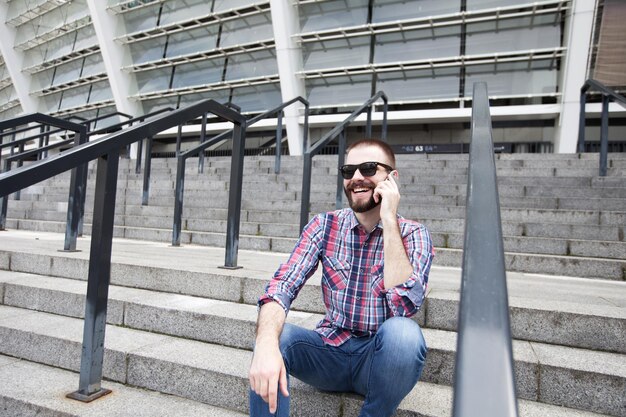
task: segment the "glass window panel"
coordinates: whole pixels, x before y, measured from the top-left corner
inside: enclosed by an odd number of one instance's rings
[[[178,100],[176,96],[172,97],[163,97],[154,99],[146,100],[142,102],[145,113],[146,114],[168,107],[175,108]]]
[[[164,3],[160,21],[160,25],[167,25],[173,23],[191,19],[200,16],[204,16],[210,14],[210,1],[204,0],[169,0]]]
[[[529,1],[509,0],[467,0],[467,10],[470,11],[485,9],[490,9],[500,7],[521,6],[525,4],[527,5],[534,3]]]
[[[196,62],[177,66],[174,75],[173,88],[177,88],[209,84],[221,81],[224,65],[224,61],[223,57],[218,59]]]
[[[433,70],[421,70],[387,73],[380,73],[377,82],[377,90],[381,90],[385,92],[391,102],[405,100],[441,99],[458,97],[459,93],[460,68],[440,68]]]
[[[278,74],[277,62],[272,50],[268,50],[266,51],[261,51],[250,54],[240,54],[229,57],[226,75],[226,80],[233,80],[268,75],[273,75]]]
[[[169,36],[167,51],[167,57],[179,56],[209,50],[216,48],[218,36],[218,26],[209,26],[175,34]]]
[[[103,60],[99,54],[91,55],[85,58],[85,62],[82,73],[82,77],[86,77],[97,74],[105,73],[106,71]]]
[[[215,0],[214,5],[214,12],[219,12],[236,8],[239,8],[251,5],[259,1],[251,0]]]
[[[43,113],[50,113],[58,111],[62,93],[60,92],[58,93],[51,94],[42,97],[43,107],[44,105]]]
[[[279,84],[269,84],[257,86],[237,88],[233,90],[233,97],[232,102],[242,108],[241,112],[257,112],[271,109],[281,104],[282,101]]]
[[[466,96],[471,96],[473,82],[487,82],[490,95],[514,95],[537,94],[549,94],[557,92],[557,82],[558,72],[555,64],[548,60],[543,61],[535,61],[529,66],[528,62],[505,63],[475,66],[468,66],[466,70],[466,75],[465,92]]]
[[[145,7],[123,14],[126,28],[126,33],[132,33],[146,30],[156,28],[160,5],[157,5],[153,7]]]
[[[16,117],[22,113],[22,109],[20,105],[19,105],[4,111],[0,113],[0,120],[7,120]]]
[[[408,61],[460,56],[461,28],[457,26],[446,27],[436,28],[434,32],[430,29],[426,30],[411,31],[379,35],[376,38],[374,61],[375,63]]]
[[[470,55],[500,52],[548,48],[560,46],[560,26],[554,23],[554,16],[535,16],[533,20],[529,17],[518,19],[508,19],[498,22],[494,21],[468,25],[466,44],[466,53]]]
[[[224,22],[221,35],[220,46],[223,47],[249,43],[258,40],[262,40],[273,39],[273,30],[269,16],[269,12],[261,15],[255,15],[239,19]]]
[[[335,68],[344,66],[363,65],[369,63],[370,45],[370,36],[362,37],[319,42],[306,43],[302,45],[304,65],[304,70],[331,68]]]
[[[336,0],[318,3],[308,4],[299,6],[300,23],[302,32],[310,32],[334,28],[363,25],[367,23],[368,7],[368,0]]]
[[[138,72],[136,75],[139,93],[146,93],[165,90],[169,88],[169,84],[172,68],[162,68],[154,70]]]
[[[58,85],[79,79],[82,66],[83,66],[83,59],[72,61],[66,64],[58,66],[55,75],[53,82],[53,85]]]
[[[371,95],[371,85],[372,75],[364,75],[354,76],[350,78],[346,77],[331,77],[323,79],[311,79],[306,81],[306,88],[308,96],[308,100],[312,106],[334,106],[348,104],[357,104],[365,102]]]
[[[89,91],[89,85],[85,86],[82,86],[74,89],[63,91],[61,101],[60,110],[62,110],[84,105],[87,103],[87,99]]]
[[[228,88],[212,91],[193,94],[188,94],[181,96],[180,107],[191,105],[191,104],[210,99],[212,99],[222,104],[227,103],[230,95],[230,89]]]
[[[91,46],[99,44],[97,38],[94,27],[92,26],[88,26],[79,30],[76,39],[76,41],[72,50],[73,51],[78,51]]]
[[[372,20],[374,23],[418,18],[445,14],[458,13],[461,7],[460,0],[448,0],[444,1],[438,0],[422,0],[418,1],[412,0],[377,0],[373,8],[373,15]]]
[[[112,91],[111,90],[108,81],[94,83],[92,89],[89,100],[90,103],[103,101],[106,100],[113,99]]]
[[[34,90],[38,90],[50,87],[52,85],[54,74],[54,67],[49,69],[38,73],[32,76],[32,80],[34,83],[32,87]]]
[[[68,34],[52,40],[41,46],[41,50],[43,53],[43,61],[55,59],[63,56],[68,54],[73,51],[74,38],[75,34]]]
[[[160,38],[151,39],[144,41],[129,44],[130,51],[133,62],[137,64],[158,60],[163,57],[166,39],[166,37],[158,37]]]

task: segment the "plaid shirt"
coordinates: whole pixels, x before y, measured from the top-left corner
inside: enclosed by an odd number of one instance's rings
[[[398,216],[401,236],[410,261],[414,269],[407,281],[391,289],[384,289],[383,269],[384,265],[383,246],[383,232],[381,222],[369,233],[364,230],[350,208],[318,215],[306,226],[294,250],[286,263],[281,264],[259,301],[260,306],[272,300],[278,302],[287,313],[293,301],[308,278],[313,275],[321,261],[323,269],[322,280],[322,289],[326,312],[325,316],[318,324],[316,329],[326,344],[339,346],[353,336],[372,336],[386,319],[395,316],[412,316],[418,311],[425,297],[429,272],[434,252],[429,232],[423,225]]]

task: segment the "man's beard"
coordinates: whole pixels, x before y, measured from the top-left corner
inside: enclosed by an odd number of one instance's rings
[[[352,198],[351,190],[355,188],[363,187],[367,187],[373,189],[376,187],[370,182],[361,181],[357,183],[351,183],[348,187],[344,187],[344,192],[348,199],[349,205],[352,210],[357,213],[361,213],[366,212],[374,208],[380,204],[382,200],[376,202],[373,197],[373,193],[369,200],[365,201],[354,201]]]

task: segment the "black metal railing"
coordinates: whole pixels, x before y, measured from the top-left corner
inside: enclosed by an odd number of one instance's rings
[[[0,174],[0,195],[5,197],[14,192],[52,177],[68,170],[85,165],[90,161],[97,160],[97,167],[94,208],[91,241],[82,351],[80,371],[79,389],[67,396],[84,401],[90,401],[110,392],[101,387],[107,305],[111,266],[111,255],[117,182],[120,150],[132,143],[198,117],[208,112],[234,123],[233,138],[235,148],[242,150],[245,138],[245,117],[238,113],[212,100],[207,100],[188,107],[177,110],[81,145],[62,153],[20,168]],[[243,158],[233,156],[234,168],[231,174],[231,182],[235,176],[240,179],[242,174],[242,165],[237,162]],[[238,225],[230,221],[227,225],[227,234],[237,240]],[[229,211],[240,208],[240,203],[229,201]],[[230,254],[226,257],[236,259],[236,255]]]
[[[13,147],[19,142],[21,152],[4,158],[3,174],[11,171],[13,162],[18,162],[18,167],[22,165],[23,161],[35,155],[39,155],[51,149],[73,143],[75,147],[87,142],[86,126],[39,113],[35,113],[0,122],[0,132],[10,129],[15,131],[17,127],[35,123],[39,124],[43,133],[34,136],[34,140],[47,135],[49,127],[57,127],[61,131],[74,131],[74,137],[54,144],[46,144],[35,149],[24,151],[23,145],[33,139],[33,137],[24,138],[12,141],[3,145],[0,138],[0,152],[3,147],[9,146]],[[72,167],[68,202],[68,206],[64,247],[65,251],[76,251],[77,238],[80,233],[84,211],[84,204],[86,192],[87,174],[88,167],[86,163],[79,166]],[[0,209],[0,230],[5,230],[9,195],[3,188],[1,194],[2,201]],[[20,129],[24,132],[34,128]]]
[[[201,140],[200,144],[177,155],[177,169],[173,226],[172,241],[172,246],[180,246],[180,241],[182,226],[182,217],[184,194],[184,184],[186,160],[191,157],[203,153],[208,147],[225,139],[230,135],[232,131],[226,131],[209,140]],[[285,108],[297,102],[303,103],[305,107],[304,122],[303,149],[307,144],[309,102],[301,97],[297,97],[246,121],[246,128],[258,122],[271,116],[277,115],[276,142],[277,150],[275,160],[275,172],[280,173],[280,148],[282,140],[282,113]],[[241,204],[242,179],[238,178],[234,183],[231,178],[229,193],[229,201],[237,201]],[[243,168],[244,150],[233,147],[233,163],[237,159],[237,164]],[[240,209],[228,213],[229,219],[239,225]],[[236,268],[236,259],[227,259],[225,263],[226,268]],[[234,240],[234,236],[227,235],[226,245],[239,244]],[[235,169],[235,164],[232,164],[231,169]],[[230,219],[231,215],[237,219]]]
[[[302,183],[301,210],[300,211],[300,230],[303,230],[308,221],[310,206],[311,176],[312,174],[312,158],[319,153],[335,138],[339,136],[338,163],[338,168],[344,164],[346,147],[345,129],[363,112],[367,111],[366,137],[372,137],[371,107],[377,100],[382,99],[384,104],[383,109],[383,117],[381,135],[381,140],[386,140],[387,126],[387,117],[388,99],[384,92],[379,91],[353,112],[343,121],[335,127],[313,145],[308,148],[304,154],[304,161]],[[343,188],[342,178],[338,175],[337,179],[336,200],[336,208],[340,208],[342,204]]]
[[[475,83],[472,104],[472,127],[469,162],[461,291],[455,371],[453,417],[479,416],[486,417],[513,417],[518,415],[512,349],[506,277],[500,211],[487,90],[486,83]]]
[[[586,105],[586,98],[587,92],[592,91],[599,92],[602,96],[601,130],[600,141],[599,176],[607,176],[608,144],[608,131],[609,105],[610,101],[614,101],[626,107],[626,97],[617,93],[601,83],[589,78],[581,88],[580,99],[579,133],[578,140],[577,149],[579,153],[583,153],[585,148]]]

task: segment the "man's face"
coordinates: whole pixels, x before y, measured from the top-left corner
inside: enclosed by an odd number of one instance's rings
[[[354,175],[350,180],[343,179],[344,190],[350,206],[355,212],[360,213],[366,212],[374,208],[380,204],[380,199],[377,203],[373,197],[373,192],[379,182],[385,180],[389,174],[387,170],[381,166],[378,166],[375,175],[370,177],[366,177],[357,169]],[[359,146],[351,150],[346,157],[346,164],[357,165],[367,161],[380,162],[391,166],[391,162],[377,146]]]

